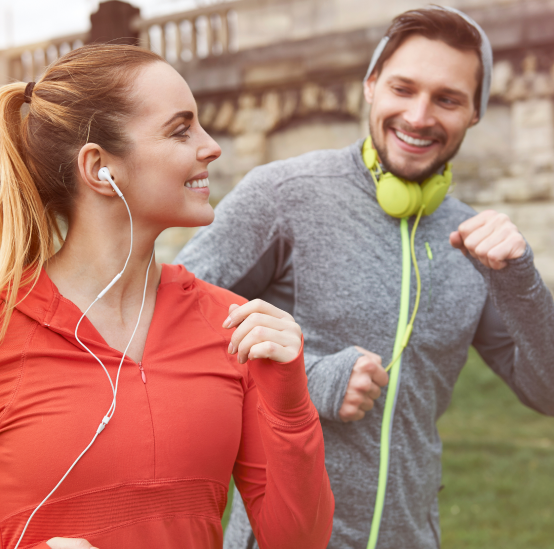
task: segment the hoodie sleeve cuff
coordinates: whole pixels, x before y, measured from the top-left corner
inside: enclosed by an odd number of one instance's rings
[[[509,293],[513,295],[520,295],[525,294],[532,290],[541,280],[540,276],[534,265],[534,255],[528,243],[521,257],[514,259],[508,261],[508,265],[502,269],[498,270],[491,269],[482,264],[479,260],[471,256],[467,256],[478,272],[480,272],[491,289]]]
[[[307,385],[307,377],[305,371],[303,351],[304,342],[302,339],[302,344],[298,354],[294,359],[286,363],[282,363],[266,359],[259,359],[248,362],[257,386],[259,403],[262,410],[280,420],[289,423],[295,423],[308,419],[315,410],[309,396]]]

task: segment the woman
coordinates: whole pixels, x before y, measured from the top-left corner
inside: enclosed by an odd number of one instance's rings
[[[2,217],[0,272],[3,306],[0,360],[0,548],[37,547],[44,549],[182,547],[213,548],[222,546],[221,516],[225,507],[231,473],[244,499],[261,548],[324,548],[330,536],[334,503],[325,467],[323,441],[318,417],[307,391],[301,348],[301,331],[290,315],[262,301],[250,302],[194,278],[182,266],[160,265],[152,261],[155,238],[167,227],[209,225],[214,215],[208,200],[208,164],[220,156],[219,146],[200,128],[194,99],[184,80],[161,58],[146,50],[129,46],[92,45],[73,51],[51,66],[37,84],[14,83],[0,88],[0,166]],[[52,255],[58,217],[67,220],[67,235],[59,253]],[[22,122],[20,108],[28,102],[29,112]]]

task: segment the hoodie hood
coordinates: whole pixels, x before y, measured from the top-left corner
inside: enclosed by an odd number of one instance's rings
[[[75,337],[75,328],[83,313],[73,302],[63,296],[49,277],[43,268],[33,289],[29,293],[29,286],[25,286],[19,289],[16,310],[49,329],[61,335],[81,348]],[[158,291],[165,285],[172,284],[179,284],[184,289],[189,289],[194,283],[196,277],[181,265],[169,265],[163,264],[160,284]],[[89,344],[96,344],[106,348],[106,342],[89,320],[85,317],[79,327],[79,339]],[[0,296],[5,299],[5,290]]]

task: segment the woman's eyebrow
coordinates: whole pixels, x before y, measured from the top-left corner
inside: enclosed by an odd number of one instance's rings
[[[163,124],[162,128],[164,128],[170,125],[171,124],[176,120],[180,118],[190,121],[193,120],[194,116],[193,112],[189,111],[179,111],[170,118],[167,122]]]

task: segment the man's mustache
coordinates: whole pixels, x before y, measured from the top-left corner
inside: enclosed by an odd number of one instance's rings
[[[446,133],[442,130],[436,127],[415,129],[410,126],[403,121],[399,121],[398,119],[393,119],[389,121],[385,121],[384,128],[392,128],[416,138],[423,139],[430,139],[444,143],[446,140]]]

